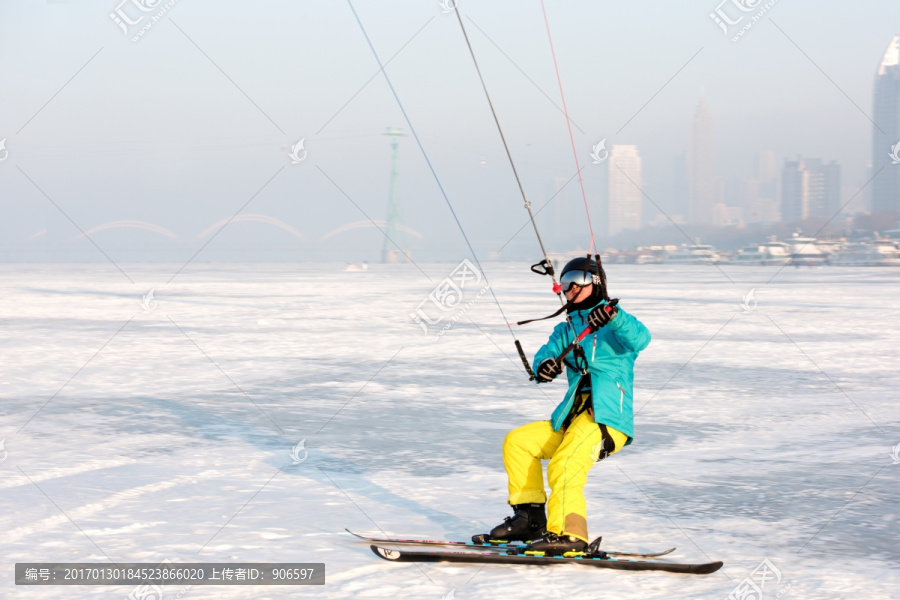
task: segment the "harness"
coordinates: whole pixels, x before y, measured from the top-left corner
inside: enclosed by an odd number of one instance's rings
[[[590,374],[582,374],[582,378],[579,382],[574,403],[562,425],[561,430],[566,430],[574,419],[583,412],[589,412],[593,418],[592,396],[590,384]],[[609,433],[607,426],[603,423],[598,423],[602,438],[602,447],[598,454],[597,461],[603,460],[615,451],[615,442]]]

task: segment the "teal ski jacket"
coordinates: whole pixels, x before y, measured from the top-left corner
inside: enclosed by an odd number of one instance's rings
[[[647,347],[651,339],[648,329],[637,319],[619,306],[617,315],[606,325],[584,339],[581,343],[588,365],[590,375],[593,410],[595,422],[604,424],[626,434],[629,438],[626,445],[631,443],[634,436],[633,395],[633,365],[640,351]],[[575,330],[565,321],[556,325],[547,343],[539,349],[533,362],[536,367],[549,358],[557,358],[582,330],[588,326],[587,319],[591,309],[572,311],[570,317]],[[572,352],[566,358],[567,366],[568,390],[564,399],[553,412],[550,421],[555,432],[559,430],[572,408],[582,373],[571,368],[575,363]],[[600,305],[607,303],[601,300]]]

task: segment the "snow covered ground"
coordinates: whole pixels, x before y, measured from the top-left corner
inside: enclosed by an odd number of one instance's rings
[[[0,544],[6,565],[0,591],[2,598],[127,598],[130,587],[26,587],[13,585],[12,563],[34,561],[325,562],[325,587],[168,587],[165,597],[199,598],[724,598],[766,558],[782,576],[765,584],[765,598],[896,598],[900,579],[899,465],[889,455],[900,440],[898,349],[900,345],[900,269],[786,268],[767,284],[779,267],[682,267],[610,265],[610,289],[654,334],[636,369],[636,442],[593,469],[587,488],[590,530],[613,549],[678,549],[672,560],[724,560],[725,568],[710,577],[618,572],[583,568],[387,564],[342,529],[456,539],[485,531],[508,514],[500,446],[507,429],[548,416],[563,392],[562,383],[538,387],[527,382],[498,308],[486,293],[439,340],[422,332],[409,315],[456,265],[393,266],[373,265],[367,272],[345,272],[343,264],[193,264],[167,285],[176,265],[122,265],[135,285],[108,264],[0,266],[2,332],[0,386],[0,474]],[[485,263],[485,268],[509,321],[546,315],[558,306],[546,279],[530,274],[525,264]],[[545,338],[551,324],[535,323],[519,331],[529,356]],[[478,293],[473,284],[465,290],[466,301]]]

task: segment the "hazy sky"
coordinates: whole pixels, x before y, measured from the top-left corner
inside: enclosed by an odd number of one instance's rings
[[[101,253],[78,233],[114,221],[147,221],[178,237],[134,229],[102,230],[89,236],[114,259],[186,259],[209,239],[196,237],[210,225],[238,213],[267,215],[287,223],[304,237],[258,222],[232,222],[200,255],[206,259],[264,257],[375,260],[380,255],[381,233],[362,228],[321,241],[324,232],[366,217],[335,187],[335,183],[373,219],[385,219],[391,154],[385,127],[408,128],[382,74],[377,65],[347,1],[262,2],[178,0],[136,43],[129,39],[167,3],[144,14],[129,0],[120,9],[132,18],[146,17],[126,35],[109,16],[118,0],[54,2],[0,0],[0,134],[10,155],[0,165],[0,251],[4,260],[46,257],[104,260]],[[708,18],[716,1],[548,2],[546,8],[597,234],[606,229],[599,205],[604,165],[592,165],[588,152],[597,141],[638,145],[644,160],[645,191],[668,211],[674,157],[685,149],[691,119],[703,89],[715,127],[718,174],[726,178],[752,174],[754,152],[772,149],[780,161],[798,154],[841,162],[845,187],[853,189],[865,182],[870,153],[873,75],[883,51],[900,28],[900,7],[895,0],[848,2],[780,0],[736,43]],[[448,196],[482,259],[500,248],[527,217],[454,13],[444,13],[439,1],[354,1],[354,6],[383,62],[409,42],[386,69]],[[459,7],[529,197],[538,205],[549,197],[555,177],[569,178],[576,171],[564,119],[539,0],[478,2],[460,0]],[[418,256],[447,259],[466,256],[463,240],[413,138],[401,141],[401,209],[404,223],[426,236],[413,242]],[[588,235],[579,193],[573,183],[558,209],[571,224],[573,246],[585,244]],[[538,258],[533,236],[527,229],[499,257]],[[303,137],[308,156],[301,164],[291,164],[287,150]],[[732,16],[742,14],[729,2],[721,8]]]

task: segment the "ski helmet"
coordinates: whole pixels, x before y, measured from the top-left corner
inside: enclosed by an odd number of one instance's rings
[[[598,264],[592,259],[585,257],[579,257],[568,262],[563,269],[560,276],[560,283],[564,291],[571,289],[572,285],[585,286],[593,284],[599,288],[602,284],[601,270]]]

